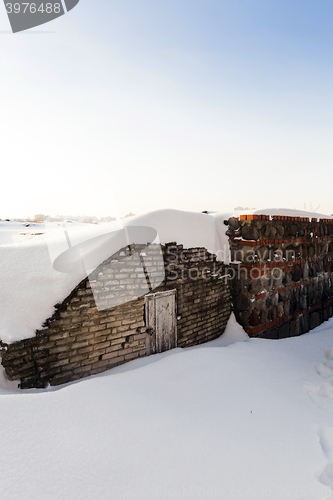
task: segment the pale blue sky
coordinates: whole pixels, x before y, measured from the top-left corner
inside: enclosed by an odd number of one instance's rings
[[[96,2],[81,0],[77,7],[61,18],[25,33],[10,34],[5,9],[0,7],[0,56],[1,72],[0,115],[2,183],[0,218],[30,216],[36,213],[113,215],[118,207],[121,215],[163,208],[227,211],[237,206],[303,208],[311,204],[322,212],[333,213],[331,190],[333,175],[332,131],[333,127],[333,2],[317,0],[176,0],[107,0]]]

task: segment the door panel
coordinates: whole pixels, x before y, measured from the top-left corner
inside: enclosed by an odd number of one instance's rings
[[[150,294],[146,296],[146,310],[147,344],[146,354],[148,355],[162,352],[177,347],[177,334],[176,311],[176,290],[173,290],[165,292],[159,292],[155,294]]]
[[[146,355],[154,354],[157,352],[156,349],[156,301],[152,294],[150,296],[146,296],[145,308],[147,333],[146,340]]]

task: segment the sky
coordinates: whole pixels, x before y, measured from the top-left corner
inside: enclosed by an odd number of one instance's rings
[[[331,190],[333,171],[332,131],[333,127],[333,3],[329,0],[101,0],[97,2],[82,0],[73,10],[54,21],[24,32],[12,34],[4,6],[0,8],[0,133],[0,155],[1,175],[0,218],[33,217],[36,213],[108,216],[122,216],[131,212],[137,214],[164,208],[198,211],[208,210],[229,211],[236,207],[318,209],[322,213],[333,214]]]

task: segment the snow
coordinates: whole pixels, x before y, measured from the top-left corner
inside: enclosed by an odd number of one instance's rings
[[[210,347],[215,346],[220,347],[224,347],[236,342],[247,340],[249,340],[248,335],[239,323],[237,323],[234,313],[231,313],[224,332],[219,338],[211,342],[207,343],[199,347],[201,348],[206,346]]]
[[[225,218],[233,217],[238,217],[241,215],[250,214],[267,215],[271,216],[276,215],[280,216],[303,217],[307,217],[310,219],[315,218],[319,221],[320,218],[327,219],[333,219],[333,216],[316,212],[310,211],[293,209],[285,208],[265,208],[263,209],[234,210],[224,214]],[[210,215],[218,215],[218,212],[209,212]]]
[[[7,500],[94,500],[158,500],[162,499],[219,500],[223,499],[280,500],[333,500],[333,319],[304,336],[276,341],[247,338],[232,317],[226,333],[213,342],[192,348],[180,349],[134,361],[103,374],[58,388],[20,392],[8,387],[0,389],[1,497]]]
[[[225,219],[224,214],[205,214],[168,209],[169,210],[161,210],[134,217],[126,224],[131,225],[139,225],[151,227],[156,229],[161,243],[176,242],[183,245],[186,248],[203,247],[212,253],[218,254],[219,260],[228,261],[229,249],[228,239],[225,233],[227,228],[224,224]]]
[[[9,343],[34,336],[35,330],[41,327],[44,321],[53,314],[55,304],[60,300],[64,300],[69,293],[84,277],[83,273],[65,275],[54,270],[51,263],[46,242],[45,235],[31,237],[30,230],[28,235],[19,236],[24,227],[23,223],[17,225],[16,233],[12,224],[8,232],[1,223],[0,238],[1,243],[0,274],[1,278],[0,297],[0,337],[2,341]],[[8,242],[11,237],[12,243]]]
[[[1,278],[0,297],[0,339],[7,344],[35,336],[36,329],[41,329],[43,324],[54,312],[54,306],[65,299],[77,284],[102,262],[129,242],[140,242],[140,238],[145,242],[152,240],[162,243],[176,242],[185,248],[204,247],[210,252],[217,254],[218,260],[229,263],[230,259],[228,239],[224,222],[232,215],[241,215],[239,212],[205,214],[166,209],[103,224],[87,224],[69,221],[64,224],[58,222],[32,223],[0,221],[0,274]],[[251,213],[276,214],[330,218],[321,214],[283,209],[262,209]]]

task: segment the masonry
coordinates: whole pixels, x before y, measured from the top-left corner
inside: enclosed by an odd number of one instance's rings
[[[134,248],[125,247],[105,261],[90,275],[80,283],[62,303],[56,305],[56,313],[45,321],[42,329],[37,331],[35,337],[12,344],[1,343],[2,363],[10,380],[19,380],[21,389],[38,388],[61,384],[99,373],[129,361],[149,354],[147,346],[151,343],[151,332],[147,331],[145,309],[146,299],[150,294],[136,296],[135,286],[147,287],[147,277],[141,265],[124,267],[124,259],[133,252],[141,258],[144,248],[138,245]],[[223,333],[231,311],[230,281],[226,277],[226,266],[203,248],[185,249],[174,242],[161,247],[157,245],[150,252],[151,265],[150,276],[152,280],[161,273],[158,253],[162,251],[163,282],[151,291],[155,294],[166,291],[174,291],[176,301],[177,343],[173,346],[188,347],[215,339]]]
[[[332,281],[333,259],[333,219],[323,219],[280,216],[252,215],[244,215],[239,218],[232,218],[227,221],[233,265],[228,269],[232,277],[232,290],[234,309],[237,320],[251,337],[260,337],[276,339],[299,335],[307,332],[332,316],[333,294]]]
[[[150,245],[149,256],[145,252],[145,245],[133,245],[124,247],[101,264],[73,290],[65,300],[55,306],[56,311],[36,333],[35,337],[10,344],[0,343],[2,362],[9,380],[19,380],[21,389],[45,388],[48,384],[58,385],[105,371],[134,359],[175,347],[188,347],[215,339],[223,333],[232,309],[238,321],[250,337],[278,339],[304,334],[333,315],[333,219],[328,219],[259,215],[243,215],[225,221],[232,262],[227,266],[204,248],[186,248],[174,242],[163,245]],[[164,338],[170,326],[173,333],[169,339]],[[156,331],[159,327],[163,335],[159,340]],[[165,317],[169,315],[171,319],[166,329]],[[149,271],[143,264],[149,264]]]

